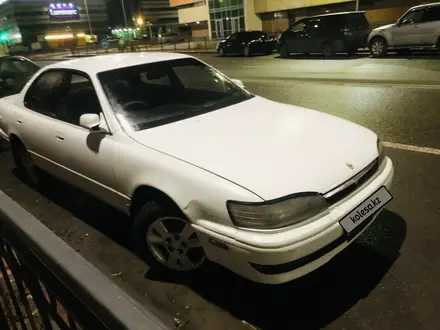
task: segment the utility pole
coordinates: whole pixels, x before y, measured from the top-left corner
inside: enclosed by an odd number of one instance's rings
[[[85,7],[88,23],[89,27],[89,31],[92,39],[93,41],[93,34],[92,30],[91,23],[88,10],[87,0],[84,0]]]
[[[356,9],[354,10],[359,11],[359,1],[361,0],[356,0]]]
[[[123,11],[124,20],[125,22],[125,26],[128,32],[128,24],[126,14],[124,2],[124,0],[121,0],[121,3]],[[131,41],[131,34],[129,30],[129,34],[130,38],[129,38]]]

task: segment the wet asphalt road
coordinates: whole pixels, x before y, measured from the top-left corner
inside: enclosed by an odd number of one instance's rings
[[[9,151],[0,152],[0,188],[38,218],[75,249],[137,298],[169,321],[174,317],[187,322],[186,329],[252,329],[252,326],[264,329],[412,329],[440,329],[437,308],[440,304],[440,260],[437,256],[440,246],[440,155],[390,148],[386,148],[397,169],[392,192],[394,199],[366,233],[333,261],[305,278],[281,286],[264,286],[251,283],[215,265],[211,265],[208,273],[188,279],[165,278],[162,274],[154,274],[130,249],[128,220],[107,206],[55,180],[48,180],[44,191],[37,192],[24,185],[16,175]],[[371,128],[393,147],[395,143],[431,148],[440,148],[440,94],[435,85],[435,72],[440,69],[440,58],[422,55],[411,59],[391,58],[383,60],[360,58],[326,61],[316,58],[281,60],[271,56],[250,59],[236,58],[218,58],[212,55],[200,55],[202,59],[215,66],[234,78],[242,79],[249,90],[270,99],[312,108],[348,119]],[[392,72],[397,67],[404,71],[427,70],[426,76],[419,74],[405,85],[394,82],[394,75],[384,82],[382,72]],[[325,76],[314,81],[301,78],[300,72],[324,66],[325,62],[332,68]],[[356,79],[355,69],[366,65],[372,69],[357,83],[352,82]],[[280,64],[285,62],[297,68],[291,72]]]

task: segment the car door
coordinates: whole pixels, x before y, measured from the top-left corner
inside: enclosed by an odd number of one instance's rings
[[[289,52],[294,52],[298,53],[307,52],[306,40],[310,39],[306,36],[306,21],[300,21],[292,26],[287,35],[286,41]]]
[[[24,96],[23,110],[16,111],[13,126],[19,137],[24,143],[36,165],[50,172],[56,171],[57,167],[54,161],[56,157],[56,153],[55,148],[56,144],[55,131],[54,126],[57,122],[56,104],[63,96],[61,92],[64,80],[64,71],[58,70],[47,70],[42,73],[34,80]]]
[[[432,7],[428,7],[424,12],[421,23],[419,24],[419,28],[421,39],[421,44],[425,46],[429,46],[436,45],[440,32],[440,6],[434,6]]]
[[[114,138],[112,134],[104,131],[92,132],[88,129],[80,126],[80,117],[84,114],[99,114],[103,123],[105,122],[99,100],[92,82],[88,75],[82,72],[72,71],[67,71],[65,79],[65,97],[59,101],[57,107],[58,121],[53,126],[55,144],[53,148],[54,161],[66,170],[65,180],[72,184],[77,186],[111,205],[122,208],[121,204],[125,205],[126,200],[115,191],[115,184],[113,172],[113,162]]]
[[[0,59],[0,97],[4,97],[9,95],[18,94],[31,77],[41,68],[38,65],[31,61],[23,57],[8,56]]]
[[[233,54],[236,53],[240,53],[241,51],[241,41],[239,33],[235,33],[233,34],[225,40],[224,49],[225,53]]]
[[[325,41],[332,40],[327,37],[329,36],[328,32],[325,28],[325,20],[319,19],[312,19],[307,22],[303,34],[304,36],[302,42],[303,51],[308,53],[317,52],[319,53],[323,51],[323,46]]]
[[[424,9],[416,9],[408,12],[398,21],[397,25],[390,30],[392,46],[396,47],[413,46],[419,46],[421,43],[421,30],[418,25],[421,23],[423,14],[424,14]]]

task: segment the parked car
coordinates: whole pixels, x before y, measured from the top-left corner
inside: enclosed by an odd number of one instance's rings
[[[164,35],[160,35],[162,36],[158,37],[158,42],[161,43],[173,43],[184,42],[185,40],[185,38],[181,35],[179,33],[171,32],[171,33]]]
[[[283,57],[287,57],[292,53],[302,53],[306,54],[313,53],[321,53],[328,58],[338,53],[346,53],[353,56],[359,48],[366,47],[370,28],[364,12],[355,11],[357,12],[348,12],[327,14],[310,17],[300,20],[291,27],[280,34],[277,45],[277,52]]]
[[[394,49],[400,52],[407,51],[414,48],[423,49],[440,49],[440,2],[413,7],[408,10],[396,23],[380,27],[373,30],[369,36],[368,41],[368,46],[373,57],[384,57],[390,49]]]
[[[217,51],[219,56],[223,56],[233,54],[247,56],[251,56],[254,54],[269,54],[273,53],[276,47],[276,39],[268,36],[267,34],[261,31],[248,31],[244,32],[238,32],[233,34],[226,39],[220,42],[217,46]]]
[[[39,66],[30,60],[25,58],[21,56],[5,56],[0,58],[0,98],[10,95],[19,93],[28,80],[40,69]],[[0,129],[0,140],[7,140],[7,134]]]
[[[179,273],[198,270],[210,259],[253,281],[265,283],[284,283],[315,270],[340,252],[371,224],[392,197],[388,191],[393,177],[393,166],[376,134],[360,126],[324,113],[268,100],[248,92],[239,80],[232,80],[192,56],[170,53],[131,54],[100,56],[56,63],[42,68],[19,93],[0,100],[0,127],[7,133],[17,167],[30,184],[38,186],[41,169],[84,190],[134,218],[132,230],[133,240],[139,252],[151,266],[163,271]]]

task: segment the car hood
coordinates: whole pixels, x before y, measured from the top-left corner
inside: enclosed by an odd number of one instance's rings
[[[132,133],[132,138],[147,146],[197,166],[227,179],[251,191],[266,200],[282,197],[293,193],[308,192],[325,193],[343,183],[369,164],[378,156],[377,147],[377,136],[366,128],[336,117],[316,111],[270,101],[259,97],[254,97],[249,100],[215,111],[170,124]]]
[[[383,30],[388,29],[395,26],[396,24],[394,23],[392,24],[390,24],[379,27],[373,30],[373,32],[375,31],[379,31]]]

